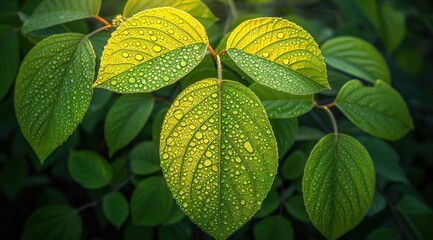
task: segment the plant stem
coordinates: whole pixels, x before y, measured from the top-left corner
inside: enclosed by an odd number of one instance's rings
[[[326,112],[330,118],[333,126],[334,133],[336,136],[337,138],[338,134],[338,128],[336,120],[332,112],[329,108],[329,106],[333,106],[336,105],[332,103],[327,105],[320,105],[316,102],[314,102],[314,107],[323,109]]]
[[[111,24],[103,18],[99,16],[95,16],[95,18],[106,26],[110,26],[111,28]]]
[[[92,32],[88,34],[87,34],[85,38],[89,38],[98,33],[102,31],[107,30],[111,27],[111,25],[107,25],[102,27],[98,29],[97,29]]]
[[[209,43],[207,46],[207,48],[211,55],[214,61],[216,61],[217,54],[216,54],[214,50]]]
[[[219,55],[215,56],[217,57],[217,62],[216,60],[217,65],[218,81],[221,86],[222,80],[222,68],[221,61]]]

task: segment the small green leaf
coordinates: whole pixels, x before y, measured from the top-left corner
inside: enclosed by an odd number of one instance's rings
[[[368,151],[374,163],[375,169],[377,174],[383,177],[388,180],[396,182],[404,183],[408,183],[408,180],[403,169],[399,164],[399,156],[389,144],[382,140],[373,137],[369,137],[368,136],[357,138],[365,147]]]
[[[159,151],[160,135],[164,118],[167,112],[168,108],[163,108],[157,113],[153,120],[152,125],[152,139],[153,141],[156,145]]]
[[[299,178],[302,177],[302,176],[307,159],[307,158],[306,154],[302,151],[298,150],[288,156],[284,161],[282,168],[282,174],[285,179],[290,180],[294,180]]]
[[[167,219],[165,221],[164,219],[163,225],[166,226],[177,223],[178,222],[183,219],[186,215],[185,214],[180,208],[177,204],[173,204],[173,206],[169,215]]]
[[[69,172],[72,177],[76,182],[80,183],[83,187],[91,189],[95,189],[100,188],[104,186],[109,183],[112,177],[112,171],[111,167],[106,160],[99,155],[93,152],[89,151],[74,151],[70,153],[68,160],[68,166]]]
[[[0,78],[0,101],[8,93],[9,89],[13,82],[17,73],[20,61],[19,58],[19,48],[17,35],[14,31],[13,27],[6,25],[0,25]]]
[[[53,205],[51,206],[43,207],[36,210],[27,220],[21,239],[24,240],[56,240],[60,239],[65,240],[76,240],[80,238],[82,231],[82,221],[80,216],[75,209],[68,205]]]
[[[396,206],[396,208],[399,213],[407,223],[407,224],[412,230],[415,233],[416,239],[429,239],[431,236],[431,230],[433,219],[433,211],[431,207],[424,202],[415,197],[407,195],[400,200]]]
[[[254,227],[254,240],[290,240],[294,238],[293,228],[289,221],[281,216],[273,216],[268,218],[267,218],[258,223]]]
[[[282,157],[286,154],[295,142],[295,137],[298,130],[298,119],[296,118],[291,118],[289,119],[270,119],[270,122],[277,141],[278,153],[279,156]]]
[[[345,84],[338,95],[335,101],[338,108],[358,127],[369,134],[388,140],[396,140],[407,134],[410,130],[414,128],[411,116],[404,100],[397,91],[379,79],[374,87],[364,87],[360,81],[352,80]]]
[[[325,42],[321,47],[323,55],[327,64],[336,69],[374,84],[378,78],[388,83],[391,82],[389,70],[384,58],[373,45],[359,38],[347,36],[342,36],[333,38]]]
[[[168,7],[145,10],[128,19],[114,31],[103,51],[100,69],[94,87],[104,88],[121,93],[144,92],[151,92],[174,83],[196,67],[203,58],[207,50],[208,40],[205,29],[197,20],[185,12]]]
[[[289,118],[301,116],[311,110],[314,104],[313,95],[293,95],[283,92],[281,92],[257,83],[253,83],[249,88],[258,96],[262,103],[266,111],[269,118]]]
[[[303,179],[303,192],[306,209],[312,223],[327,239],[336,239],[357,225],[367,213],[373,198],[375,183],[375,174],[372,161],[366,149],[356,139],[344,134],[329,134],[319,141],[312,151],[306,166]]]
[[[84,35],[75,33],[52,35],[38,43],[28,54],[22,62],[15,85],[15,109],[18,122],[25,137],[36,153],[42,163],[49,154],[66,140],[73,132],[83,117],[89,105],[92,94],[91,85],[94,77],[95,65],[95,56],[90,42]]]
[[[147,0],[128,0],[124,8],[123,12],[123,16],[127,18],[131,17],[135,14],[141,11],[148,9],[159,7],[171,7],[179,9],[184,11],[188,13],[199,21],[207,28],[213,24],[217,19],[207,6],[200,0],[187,0],[189,1],[181,0],[161,0],[157,1]]]
[[[392,53],[400,44],[404,38],[406,30],[405,16],[399,11],[389,4],[383,3],[380,7],[380,27],[378,33],[387,50],[388,53]]]
[[[109,150],[109,155],[111,156],[120,149],[124,147],[137,136],[147,121],[153,109],[154,105],[153,97],[149,94],[130,94],[119,97],[110,109],[106,117],[104,128],[104,134]]]
[[[160,146],[161,166],[169,187],[181,209],[201,228],[218,239],[225,239],[249,220],[260,207],[272,184],[276,173],[278,162],[277,147],[270,123],[258,98],[246,87],[236,82],[224,80],[219,84],[217,79],[206,79],[192,85],[179,94],[166,114],[161,134]]]
[[[112,223],[118,229],[120,228],[122,224],[126,221],[127,218],[129,213],[129,209],[128,202],[124,195],[122,193],[118,192],[112,192],[104,196],[102,204],[103,211],[105,216],[111,224]]]
[[[101,4],[101,0],[43,0],[33,12],[32,16],[23,24],[22,31],[25,34],[32,31],[45,28],[59,24],[68,22],[80,19],[98,16],[99,11]]]
[[[173,206],[174,202],[172,198],[169,190],[163,178],[157,176],[153,176],[142,181],[138,184],[133,193],[131,199],[131,211],[132,219],[133,223],[137,225],[150,226],[155,226],[161,224],[169,215]]]
[[[172,239],[181,240],[191,240],[192,238],[192,233],[191,224],[187,221],[183,221],[176,224],[168,226],[163,227],[159,227],[158,230],[159,240],[174,240]]]
[[[160,170],[160,165],[158,149],[157,148],[153,141],[145,141],[138,144],[134,147],[130,154],[130,159],[131,171],[134,173],[143,175],[150,174],[156,172]]]
[[[307,214],[304,202],[303,196],[301,195],[295,195],[288,200],[285,205],[285,208],[288,213],[296,219],[302,222],[309,223],[310,221]]]
[[[285,19],[265,17],[248,20],[239,25],[231,34],[227,42],[227,51],[232,60],[250,77],[259,83],[273,89],[295,95],[306,95],[315,93],[330,87],[327,80],[325,63],[316,42],[306,31],[297,25]]]

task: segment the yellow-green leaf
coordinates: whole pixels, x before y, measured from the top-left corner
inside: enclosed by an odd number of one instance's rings
[[[374,196],[375,178],[373,163],[367,151],[356,139],[344,134],[329,134],[319,141],[312,151],[305,168],[302,186],[306,209],[310,219],[314,226],[328,239],[336,239],[357,225],[367,213]]]
[[[265,17],[267,18],[258,18],[246,21],[241,24],[231,33],[227,43],[227,52],[235,63],[250,77],[261,84],[274,89],[296,95],[308,95],[330,87],[327,79],[325,63],[317,44],[311,36],[303,29],[299,26],[285,19]]]
[[[225,239],[244,224],[258,211],[272,184],[277,170],[278,156],[276,141],[269,121],[259,99],[246,87],[236,82],[225,80],[219,85],[217,79],[206,79],[190,86],[177,97],[168,111],[164,121],[161,135],[160,148],[161,164],[165,178],[174,197],[181,208],[197,225],[217,239]]]
[[[208,43],[205,29],[199,22],[186,12],[168,7],[142,11],[127,20],[113,32],[103,52],[99,74],[94,86],[121,93],[142,92],[151,92],[175,82],[187,74],[203,59]]]
[[[128,18],[141,11],[148,9],[159,7],[171,7],[179,9],[188,13],[202,23],[206,28],[213,24],[217,19],[207,6],[200,0],[160,0],[156,1],[152,0],[128,0],[124,8],[123,12],[123,16]]]
[[[32,31],[45,28],[59,24],[68,22],[80,19],[98,16],[99,11],[101,4],[101,0],[43,0],[34,11],[31,17],[23,23],[22,32],[25,34]]]
[[[91,84],[94,78],[95,64],[95,55],[90,42],[84,35],[76,33],[65,33],[51,36],[38,43],[23,60],[17,78],[15,88],[15,109],[18,122],[25,137],[35,151],[41,162],[55,149],[67,139],[81,121],[89,105],[92,94]]]

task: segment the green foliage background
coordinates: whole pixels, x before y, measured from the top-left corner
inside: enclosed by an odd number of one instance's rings
[[[0,5],[0,191],[0,239],[42,239],[46,237],[41,230],[51,211],[69,214],[68,221],[59,221],[59,224],[72,224],[68,231],[74,237],[78,232],[82,239],[203,239],[209,237],[188,219],[174,202],[161,177],[158,152],[156,148],[165,111],[181,90],[199,80],[217,76],[212,60],[208,55],[195,71],[186,76],[177,84],[169,86],[154,93],[154,101],[150,101],[147,95],[137,97],[147,99],[141,111],[135,111],[134,97],[115,94],[95,88],[90,106],[81,124],[62,146],[53,152],[42,165],[21,132],[15,116],[13,87],[19,64],[36,43],[49,35],[68,32],[88,33],[102,25],[92,18],[75,21],[33,32],[25,37],[20,31],[24,21],[41,1],[1,0]],[[306,29],[321,46],[328,39],[338,36],[355,36],[372,44],[380,51],[389,67],[393,86],[402,96],[408,105],[416,129],[398,141],[388,142],[374,138],[361,131],[338,111],[333,109],[338,121],[339,131],[357,138],[366,148],[374,161],[376,176],[376,194],[367,215],[359,225],[341,239],[393,239],[398,238],[427,239],[431,237],[433,217],[433,179],[430,173],[433,167],[433,79],[430,71],[433,64],[433,5],[430,1],[388,0],[323,0],[296,1],[248,0],[236,1],[226,0],[212,1],[206,0],[206,4],[219,20],[206,29],[212,46],[217,46],[225,35],[246,19],[263,16],[278,16],[291,20]],[[316,239],[322,237],[309,221],[303,202],[301,181],[306,160],[317,141],[332,130],[331,122],[321,109],[315,109],[307,114],[300,108],[299,118],[270,120],[279,146],[280,164],[274,184],[260,211],[242,228],[233,235],[232,239]],[[136,114],[142,121],[133,123],[142,128],[128,144],[117,143],[116,149],[108,149],[104,134],[107,123],[106,118],[110,115],[123,118]],[[329,82],[333,88],[315,96],[317,102],[326,104],[351,77],[337,70],[341,70],[367,81],[374,82],[367,74],[352,72],[327,62]],[[126,1],[104,0],[99,15],[109,20],[122,11]],[[89,39],[94,47],[98,66],[103,47],[109,37],[109,32],[103,32]],[[225,65],[224,78],[249,83],[246,79]],[[122,102],[132,102],[124,117],[116,113],[116,106]],[[85,172],[94,168],[99,170],[97,174]],[[80,163],[68,167],[72,160]],[[122,194],[105,194],[119,190]],[[311,104],[303,107],[308,110]]]

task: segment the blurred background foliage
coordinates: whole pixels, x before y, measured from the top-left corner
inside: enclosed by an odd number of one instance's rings
[[[13,101],[13,83],[21,60],[38,41],[52,34],[67,32],[77,32],[86,34],[101,25],[94,19],[80,20],[36,31],[25,37],[19,32],[22,24],[40,2],[39,0],[0,0],[0,235],[2,239],[50,239],[46,231],[70,231],[73,240],[78,230],[82,239],[205,239],[209,237],[188,220],[172,200],[161,177],[157,147],[163,116],[172,99],[185,87],[196,81],[217,75],[211,59],[208,55],[200,66],[176,84],[153,93],[155,104],[144,115],[147,120],[138,135],[132,142],[109,158],[104,135],[104,122],[110,109],[120,96],[101,89],[95,89],[90,107],[82,123],[72,136],[41,165],[20,130],[15,117]],[[360,224],[341,239],[431,239],[433,216],[433,177],[433,78],[430,72],[433,62],[433,2],[425,0],[245,0],[238,1],[226,0],[204,0],[206,4],[219,20],[207,29],[211,44],[216,48],[227,33],[244,20],[261,16],[277,16],[289,19],[306,29],[320,44],[332,37],[346,35],[359,37],[373,44],[384,56],[391,72],[392,84],[401,94],[408,104],[416,129],[402,139],[394,142],[387,142],[373,138],[362,132],[336,111],[340,131],[356,137],[367,147],[374,161],[377,177],[376,195],[368,214]],[[231,239],[318,239],[323,238],[309,222],[303,205],[301,182],[306,159],[317,140],[332,129],[327,117],[321,110],[314,110],[300,118],[271,120],[279,144],[280,166],[274,185],[261,209],[251,221],[233,235]],[[316,102],[325,103],[332,101],[340,86],[352,77],[330,68],[328,72],[333,89],[316,96]],[[85,158],[91,156],[108,170],[97,176],[92,172],[85,176],[87,166],[68,166],[68,159]],[[103,0],[100,15],[109,20],[122,11],[125,0]],[[111,32],[105,32],[90,38],[99,58]],[[225,65],[224,78],[249,82]],[[70,213],[68,218],[54,218],[62,213]],[[33,213],[44,206],[43,211]]]

